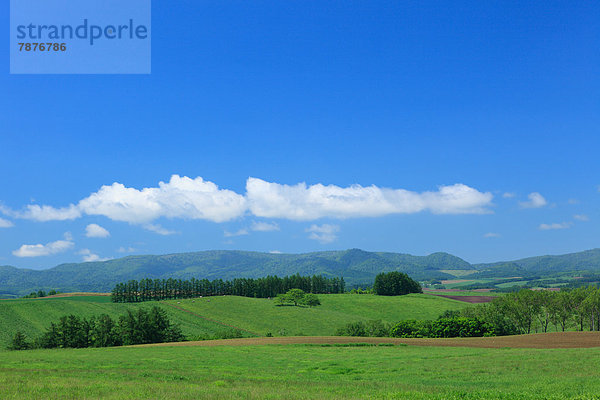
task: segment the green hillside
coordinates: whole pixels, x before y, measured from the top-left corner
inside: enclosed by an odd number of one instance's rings
[[[0,300],[0,348],[5,348],[18,329],[31,338],[38,337],[52,322],[56,322],[62,316],[72,314],[82,317],[96,316],[102,314],[107,314],[115,318],[125,313],[127,309],[135,310],[140,307],[149,308],[157,304],[167,312],[171,321],[180,324],[183,332],[186,336],[212,335],[228,328],[212,321],[204,320],[169,306],[155,302],[133,304],[111,303],[109,297],[95,296],[80,296],[76,297],[34,299],[12,300]]]
[[[424,294],[390,297],[367,295],[347,295],[318,295],[323,305],[312,308],[290,307],[275,307],[271,300],[231,296],[224,296],[195,299],[139,303],[111,303],[108,297],[99,296],[11,300],[0,300],[0,348],[4,348],[17,330],[22,330],[28,337],[36,337],[52,322],[64,315],[71,314],[87,317],[104,313],[117,317],[129,309],[158,305],[166,310],[173,322],[181,324],[184,335],[191,338],[203,335],[211,335],[229,328],[217,322],[265,335],[270,332],[275,336],[288,335],[333,335],[336,329],[352,321],[379,319],[389,322],[395,322],[402,319],[428,319],[435,318],[448,309],[457,310],[466,307],[467,303]]]
[[[412,294],[404,296],[389,296],[332,294],[330,295],[319,295],[322,305],[314,308],[288,307],[274,307],[272,300],[229,296],[214,297],[192,300],[171,301],[167,302],[197,314],[214,319],[264,335],[269,332],[276,336],[284,334],[293,336],[304,335],[314,336],[323,335],[333,335],[337,329],[350,322],[373,320],[381,320],[392,323],[405,319],[435,319],[447,309],[457,310],[466,307],[467,303],[425,294]]]

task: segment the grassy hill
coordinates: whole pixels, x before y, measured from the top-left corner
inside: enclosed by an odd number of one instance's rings
[[[428,319],[435,318],[448,309],[457,310],[466,307],[467,303],[425,294],[416,294],[404,296],[388,297],[369,295],[318,295],[323,305],[313,308],[287,307],[275,307],[271,300],[228,296],[131,304],[111,303],[109,298],[100,296],[9,300],[0,300],[0,348],[4,348],[17,330],[22,330],[28,337],[36,337],[48,327],[50,322],[57,321],[62,315],[73,314],[87,317],[104,313],[117,317],[127,310],[158,305],[166,310],[172,321],[181,325],[184,334],[191,338],[203,335],[211,335],[228,329],[223,323],[253,332],[259,335],[265,335],[270,331],[274,336],[289,335],[333,335],[336,329],[348,323],[363,320],[380,319],[391,323],[403,319]]]
[[[274,307],[272,300],[229,296],[213,297],[193,300],[170,301],[166,302],[199,315],[208,317],[264,335],[270,331],[275,337],[283,334],[292,336],[307,335],[311,336],[322,335],[333,335],[336,329],[350,322],[373,320],[381,320],[392,323],[405,319],[435,319],[447,309],[457,310],[466,307],[467,303],[425,294],[414,294],[403,296],[389,296],[333,294],[331,295],[319,295],[322,305],[314,308],[288,307]]]
[[[140,307],[150,307],[157,304],[166,311],[173,322],[180,324],[183,332],[186,336],[212,335],[228,328],[217,323],[201,319],[192,315],[163,304],[152,302],[141,304],[134,304],[112,303],[109,297],[95,296],[79,296],[77,297],[10,300],[0,300],[0,348],[5,348],[18,329],[31,338],[36,337],[44,331],[52,322],[56,322],[60,317],[71,314],[84,317],[96,316],[102,314],[107,314],[116,319],[128,309],[134,310]]]

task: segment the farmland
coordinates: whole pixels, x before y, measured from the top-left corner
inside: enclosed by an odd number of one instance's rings
[[[74,314],[84,318],[104,313],[116,318],[127,310],[158,305],[166,310],[172,321],[181,325],[184,335],[192,339],[201,336],[210,336],[228,329],[230,325],[263,336],[270,332],[273,336],[294,335],[332,335],[336,329],[349,322],[364,320],[380,319],[391,323],[403,319],[434,319],[447,309],[458,310],[468,306],[466,303],[425,294],[413,294],[405,296],[391,297],[367,295],[319,295],[322,305],[314,308],[288,307],[275,307],[271,300],[229,296],[217,296],[208,298],[139,303],[111,303],[109,297],[99,296],[84,296],[36,299],[6,300],[0,301],[0,347],[4,348],[17,330],[21,330],[29,337],[36,337],[54,321],[67,314]],[[245,335],[253,335],[247,331]]]

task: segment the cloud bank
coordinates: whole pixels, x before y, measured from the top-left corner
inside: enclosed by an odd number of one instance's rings
[[[173,174],[169,182],[159,182],[158,186],[139,189],[129,187],[117,182],[102,187],[77,203],[60,208],[44,205],[27,205],[22,211],[13,211],[4,207],[0,211],[9,216],[43,222],[75,219],[85,215],[106,217],[112,220],[136,224],[161,234],[174,233],[151,223],[160,218],[213,221],[217,223],[229,221],[251,214],[256,217],[306,221],[328,218],[341,219],[427,212],[435,214],[489,214],[493,196],[488,192],[482,192],[461,183],[448,186],[440,186],[436,191],[416,192],[407,190],[356,185],[345,187],[319,184],[311,185],[300,183],[293,185],[282,184],[251,177],[246,181],[246,193],[242,195],[231,190],[219,188],[216,184],[199,177],[194,179]],[[278,225],[273,223],[255,222],[251,229],[257,231],[279,230]]]

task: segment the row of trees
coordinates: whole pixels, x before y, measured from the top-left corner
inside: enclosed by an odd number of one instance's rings
[[[492,302],[463,310],[462,315],[469,317],[474,317],[498,326],[513,327],[519,333],[526,334],[534,332],[546,332],[553,326],[556,331],[563,331],[574,328],[581,331],[585,330],[600,331],[600,289],[590,286],[567,290],[553,291],[541,290],[537,291],[529,290],[522,290],[497,297]]]
[[[422,289],[419,283],[412,279],[407,274],[400,272],[395,271],[387,273],[381,273],[376,276],[373,287],[373,293],[377,295],[385,295],[390,296],[403,295],[411,293],[422,293]]]
[[[30,343],[23,333],[17,332],[9,348],[15,350],[34,348],[71,348],[104,347],[153,343],[174,342],[186,340],[178,326],[171,323],[165,311],[156,306],[148,311],[141,308],[134,312],[130,310],[115,321],[109,315],[103,314],[97,317],[92,317],[88,319],[73,315],[64,316],[56,323],[51,323],[44,333]]]
[[[40,289],[41,290],[39,290],[35,292],[31,292],[30,294],[23,296],[23,298],[40,298],[48,296],[52,296],[61,293],[54,290],[50,290],[50,291],[46,293],[45,291]]]
[[[211,281],[204,279],[200,280],[193,278],[189,280],[173,279],[153,279],[131,280],[125,283],[120,283],[116,285],[112,292],[111,298],[113,302],[138,302],[156,300],[191,298],[203,296],[228,295],[263,298],[274,297],[291,289],[301,289],[306,292],[315,294],[328,293],[345,293],[345,283],[343,278],[328,278],[321,275],[303,276],[297,274],[280,278],[276,276],[269,276],[262,278],[238,278],[231,280],[224,280],[220,279]]]

